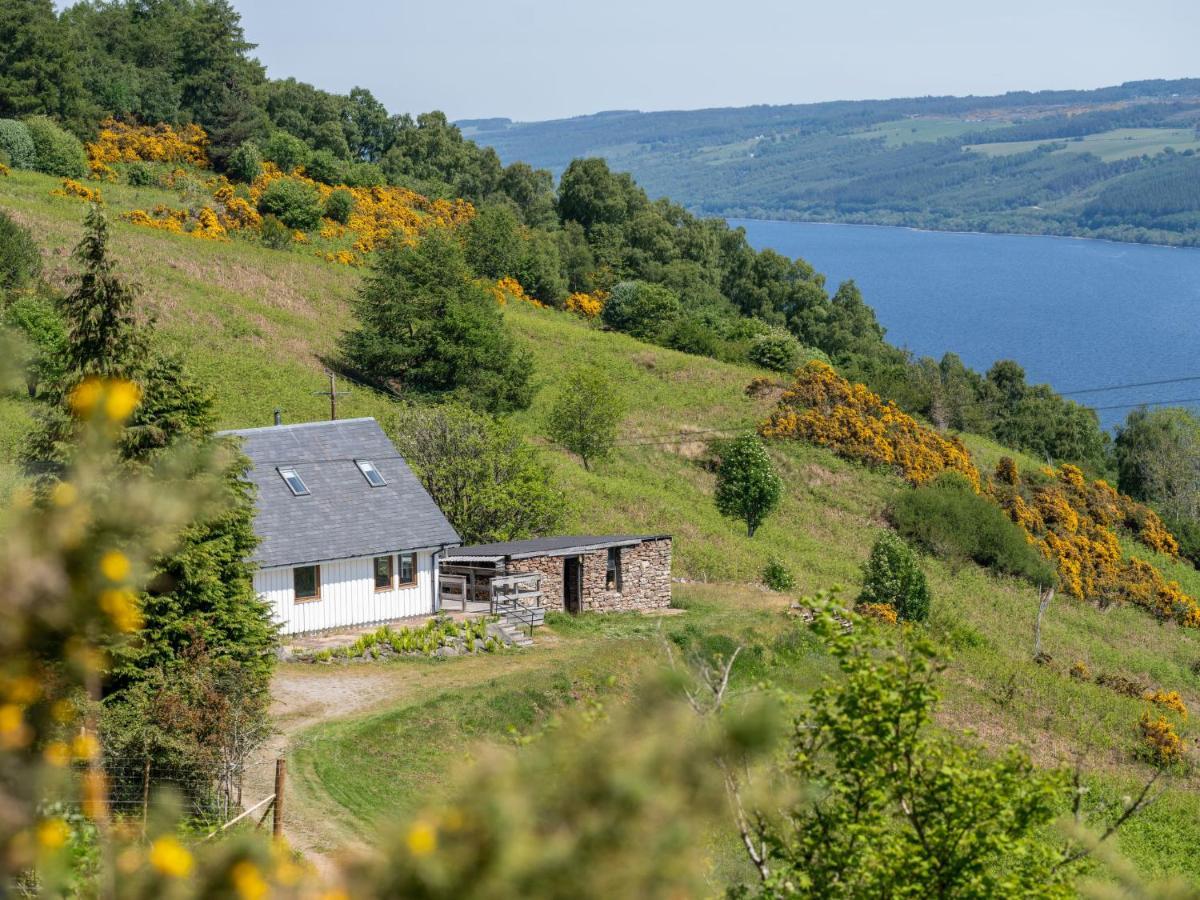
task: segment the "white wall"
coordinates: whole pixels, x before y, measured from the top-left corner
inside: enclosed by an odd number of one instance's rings
[[[320,562],[320,599],[294,602],[293,567],[261,568],[254,576],[254,589],[271,604],[283,634],[295,634],[353,625],[369,624],[410,616],[432,614],[435,609],[435,575],[432,551],[421,551],[417,554],[417,585],[377,592],[374,587],[373,557],[367,557]],[[395,582],[399,576],[398,560],[394,564]]]

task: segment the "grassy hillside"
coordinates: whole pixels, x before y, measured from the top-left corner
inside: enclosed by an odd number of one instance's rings
[[[738,217],[887,224],[954,230],[1042,233],[1191,245],[1200,240],[1200,204],[1188,188],[1200,170],[1196,126],[1200,119],[1200,91],[1195,80],[1138,82],[1092,91],[1019,92],[990,97],[934,97],[645,113],[618,111],[545,122],[516,123],[500,118],[460,123],[470,138],[495,148],[504,161],[522,160],[560,172],[576,156],[602,156],[616,169],[630,171],[652,196],[666,196],[702,213]]]
[[[785,600],[756,586],[767,557],[777,556],[796,572],[798,595],[842,584],[853,597],[870,545],[884,527],[883,510],[903,484],[893,475],[863,469],[810,446],[780,443],[771,449],[787,485],[785,503],[752,540],[716,513],[711,499],[713,477],[704,464],[704,440],[709,434],[751,427],[771,403],[747,398],[743,388],[758,371],[662,349],[595,328],[568,314],[510,305],[505,317],[533,353],[539,390],[533,406],[516,419],[539,442],[540,422],[562,376],[583,358],[609,369],[631,407],[615,457],[589,473],[562,451],[546,448],[555,481],[570,498],[569,531],[666,531],[675,535],[675,576],[701,582],[677,589],[685,611],[666,619],[663,627],[701,641],[721,634],[752,648],[740,685],[765,676],[790,687],[809,687],[828,664],[818,647],[792,641]],[[954,729],[971,728],[986,745],[1022,744],[1041,765],[1057,765],[1083,752],[1092,779],[1087,811],[1098,821],[1111,818],[1118,799],[1148,773],[1132,756],[1135,722],[1145,703],[1067,675],[1072,663],[1181,692],[1188,705],[1200,709],[1200,633],[1157,623],[1136,608],[1100,610],[1065,598],[1056,600],[1046,620],[1044,642],[1053,662],[1040,666],[1030,661],[1036,598],[1028,584],[993,577],[978,568],[926,560],[934,601],[930,631],[950,655],[941,724]],[[395,662],[398,683],[410,685],[369,715],[319,726],[297,741],[295,780],[300,807],[330,822],[330,835],[370,835],[370,823],[381,810],[401,814],[442,791],[455,765],[477,740],[504,741],[509,727],[530,728],[559,706],[604,693],[618,702],[629,696],[632,664],[655,657],[653,621],[618,616],[561,622],[529,653],[440,663]],[[212,243],[117,223],[113,243],[125,269],[143,283],[164,335],[214,387],[222,426],[266,425],[277,405],[291,422],[325,415],[321,362],[347,323],[358,272],[305,256],[238,242]],[[1120,846],[1146,873],[1183,872],[1200,884],[1200,861],[1188,848],[1200,838],[1200,780],[1179,773],[1163,800],[1121,833]],[[0,180],[0,206],[34,229],[53,278],[62,279],[84,209],[78,202],[50,196],[55,180],[24,173]],[[0,411],[0,453],[11,454],[28,419],[28,405],[10,400]],[[345,415],[393,416],[398,410],[386,397],[356,388],[341,406]],[[152,191],[105,187],[113,211],[157,202]],[[968,438],[979,465],[991,467],[1003,451],[986,440]],[[1200,573],[1163,562],[1193,592],[1200,588]],[[718,856],[736,866],[727,841],[717,836]]]

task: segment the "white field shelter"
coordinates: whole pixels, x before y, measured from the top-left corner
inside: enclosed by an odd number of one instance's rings
[[[461,542],[456,532],[372,417],[227,431],[222,435],[239,438],[241,449],[252,464],[247,476],[257,489],[255,529],[261,541],[253,560],[259,567],[254,577],[255,590],[270,602],[282,633],[290,635],[433,613],[437,608],[438,555]]]

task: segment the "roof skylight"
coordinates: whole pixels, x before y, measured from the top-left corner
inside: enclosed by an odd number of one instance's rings
[[[373,487],[385,486],[387,482],[372,462],[365,460],[356,460],[356,464],[368,482]]]
[[[303,496],[311,494],[309,490],[304,482],[295,469],[290,468],[280,468],[277,470],[291,491],[295,496]]]

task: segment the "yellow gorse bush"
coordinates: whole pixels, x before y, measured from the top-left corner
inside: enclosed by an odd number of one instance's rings
[[[608,297],[608,293],[600,289],[591,293],[576,292],[569,295],[565,302],[565,309],[590,319],[598,318],[601,314]]]
[[[94,173],[100,165],[107,169],[112,163],[155,162],[185,163],[199,167],[207,167],[209,162],[207,154],[208,137],[204,130],[196,124],[183,125],[177,129],[167,124],[143,126],[120,122],[110,117],[101,123],[97,139],[85,146]]]
[[[800,439],[829,448],[839,455],[861,462],[890,468],[914,484],[923,484],[945,470],[959,471],[978,489],[979,475],[964,444],[956,437],[946,438],[919,424],[890,401],[884,401],[865,386],[848,382],[824,362],[813,360],[797,371],[795,383],[783,393],[776,411],[758,430],[764,437]]]
[[[1142,715],[1138,723],[1143,752],[1157,765],[1169,765],[1181,759],[1183,755],[1183,741],[1176,731],[1173,723],[1164,716],[1153,717],[1147,712]]]
[[[70,198],[92,203],[102,204],[103,200],[100,190],[91,188],[73,179],[64,179],[61,188],[51,191],[51,195]]]
[[[1149,702],[1164,709],[1178,713],[1184,720],[1189,716],[1187,707],[1178,691],[1168,691],[1156,690],[1147,692],[1143,697]]]
[[[487,286],[499,306],[504,306],[511,302],[524,303],[539,308],[544,308],[544,304],[527,294],[518,280],[512,277],[502,277],[494,283],[487,283]]]

